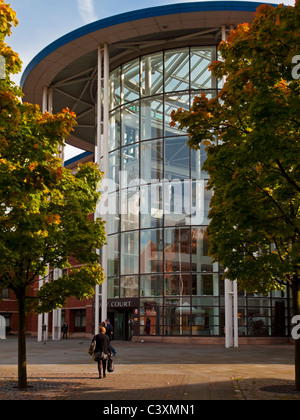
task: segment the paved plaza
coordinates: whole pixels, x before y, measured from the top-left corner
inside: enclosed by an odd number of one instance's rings
[[[35,338],[27,338],[28,388],[22,392],[16,388],[17,374],[17,337],[9,337],[5,340],[0,340],[0,400],[91,400],[114,401],[118,400],[135,401],[157,400],[162,401],[241,400],[300,400],[300,393],[293,392],[294,368],[294,349],[293,345],[259,346],[244,345],[236,349],[226,349],[222,346],[215,345],[177,344],[142,342],[112,342],[117,351],[115,359],[115,371],[103,379],[98,379],[96,362],[91,363],[91,357],[86,353],[91,340],[76,338],[60,341],[50,341],[38,344]]]

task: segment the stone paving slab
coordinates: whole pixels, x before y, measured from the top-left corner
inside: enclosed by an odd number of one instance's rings
[[[293,364],[294,350],[292,345],[271,346],[242,346],[238,349],[226,349],[221,346],[184,345],[161,343],[146,343],[114,342],[114,346],[118,352],[115,358],[115,371],[99,381],[96,363],[90,363],[91,359],[87,352],[90,340],[84,339],[71,339],[58,342],[37,343],[35,339],[27,338],[28,381],[29,387],[23,391],[17,390],[17,338],[11,337],[6,340],[0,340],[0,400],[50,400],[115,401],[119,400],[136,401],[155,400],[168,401],[241,400],[300,400],[300,393],[280,393],[278,386],[293,385],[294,375],[294,368]],[[270,386],[274,392],[263,391]]]

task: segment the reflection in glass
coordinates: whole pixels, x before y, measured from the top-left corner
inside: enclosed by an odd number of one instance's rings
[[[165,259],[165,272],[175,272],[190,271],[190,247],[191,243],[190,236],[190,230],[186,228],[166,228],[165,231],[164,243]]]
[[[133,232],[127,232],[121,234],[121,265],[120,269],[122,274],[133,274],[138,273],[139,269],[139,236],[137,231]]]
[[[120,279],[120,297],[123,298],[130,297],[128,298],[138,297],[138,276],[130,275],[126,276],[121,276]]]
[[[140,335],[161,335],[163,332],[162,328],[163,320],[162,299],[158,298],[153,298],[149,297],[144,299],[142,297],[140,300]]]
[[[209,249],[209,240],[207,235],[206,228],[198,227],[200,228],[192,228],[191,231],[192,260],[192,271],[205,272],[210,272],[217,271],[218,267],[217,263],[213,263],[211,258],[208,253]]]
[[[164,291],[165,295],[172,295],[176,296],[185,295],[190,295],[191,293],[191,278],[189,274],[172,274],[168,275],[165,275],[164,287]]]
[[[163,276],[161,275],[141,275],[140,280],[140,295],[141,297],[154,296],[162,296],[163,294]]]
[[[218,296],[219,292],[219,277],[218,273],[214,274],[193,274],[192,277],[192,293],[193,295],[214,296]]]
[[[162,229],[151,229],[147,230],[141,231],[140,238],[141,243],[140,246],[140,272],[143,273],[159,272],[163,272],[163,233]]]

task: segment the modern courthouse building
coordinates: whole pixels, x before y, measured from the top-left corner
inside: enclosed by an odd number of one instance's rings
[[[39,104],[43,110],[55,113],[67,107],[77,114],[78,125],[66,142],[81,149],[76,158],[65,161],[65,166],[75,171],[78,162],[96,160],[104,172],[103,198],[96,215],[105,218],[108,242],[102,253],[106,278],[105,283],[96,293],[95,298],[81,303],[72,298],[63,309],[44,318],[49,332],[60,326],[61,319],[68,321],[70,333],[92,334],[101,320],[108,316],[114,326],[116,339],[121,339],[194,340],[205,343],[224,343],[225,331],[230,341],[234,330],[242,342],[267,340],[274,343],[275,337],[288,339],[290,335],[290,305],[289,292],[273,292],[266,295],[237,291],[235,285],[222,280],[222,267],[208,255],[209,241],[207,235],[208,215],[211,192],[206,189],[208,175],[202,169],[206,149],[192,150],[187,146],[187,134],[170,125],[170,112],[179,108],[189,109],[194,97],[204,92],[208,97],[216,97],[222,86],[222,81],[214,79],[208,67],[217,57],[217,46],[237,24],[252,21],[259,3],[243,1],[205,1],[169,5],[130,12],[97,21],[76,30],[55,41],[36,56],[25,70],[21,83],[25,94],[25,101]],[[9,305],[9,296],[1,303],[0,312],[9,320],[9,310],[5,313],[5,302]],[[32,322],[31,332],[37,333],[37,321]]]

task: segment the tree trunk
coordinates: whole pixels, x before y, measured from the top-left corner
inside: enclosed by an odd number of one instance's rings
[[[294,339],[295,343],[295,386],[297,391],[300,391],[300,338]],[[292,286],[293,298],[293,316],[300,315],[300,286],[298,278],[296,278]]]
[[[20,288],[17,295],[18,303],[18,362],[18,387],[23,389],[27,387],[27,373],[26,350],[26,320],[25,297],[25,288]]]

